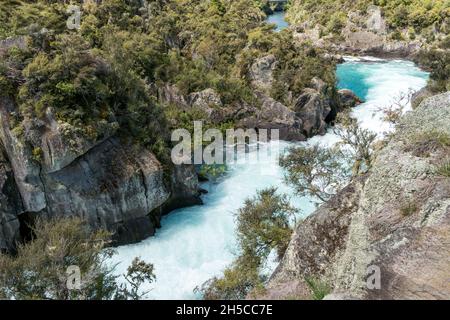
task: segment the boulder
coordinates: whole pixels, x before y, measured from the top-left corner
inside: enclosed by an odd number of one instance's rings
[[[313,89],[305,89],[301,95],[296,100],[294,108],[297,116],[302,120],[303,126],[303,131],[306,137],[311,137],[318,134],[322,135],[326,133],[327,123],[325,121],[332,110],[332,106],[328,103],[318,91]]]
[[[338,91],[339,99],[339,105],[341,109],[347,109],[352,108],[364,102],[352,91],[347,89],[343,89]]]
[[[267,96],[261,96],[262,105],[260,110],[257,110],[253,116],[245,118],[238,123],[238,126],[253,129],[253,128],[260,129],[279,129],[279,137],[281,140],[292,141],[301,141],[306,140],[303,131],[302,120],[290,109],[279,102]]]
[[[199,92],[191,93],[187,98],[188,105],[192,108],[203,111],[210,119],[214,113],[220,113],[220,109],[222,106],[221,98],[213,89],[209,88]]]

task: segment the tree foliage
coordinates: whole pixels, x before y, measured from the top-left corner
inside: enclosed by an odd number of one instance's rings
[[[321,202],[326,202],[335,194],[348,184],[351,178],[367,171],[371,166],[373,154],[373,144],[377,136],[376,134],[366,129],[361,128],[356,119],[344,114],[340,114],[338,118],[339,124],[334,130],[335,134],[340,138],[339,144],[331,148],[323,147],[319,145],[295,147],[289,148],[285,154],[281,157],[280,162],[281,167],[285,170],[285,181],[294,187],[297,194],[302,197],[311,197]]]
[[[31,241],[18,245],[16,255],[0,254],[0,299],[45,299],[67,300],[140,299],[144,293],[140,291],[141,284],[154,282],[153,266],[138,259],[134,260],[124,276],[129,286],[120,283],[114,272],[114,267],[108,266],[107,261],[114,253],[113,249],[108,246],[111,234],[103,230],[91,232],[85,222],[78,218],[62,218],[60,219],[48,220],[38,219],[32,229],[33,237]],[[71,289],[67,284],[69,280],[67,272],[70,266],[76,266],[81,272],[80,288]]]
[[[275,188],[258,191],[256,197],[246,200],[244,206],[237,212],[237,236],[240,253],[233,263],[224,272],[223,277],[214,277],[197,289],[205,299],[212,300],[223,299],[227,300],[244,299],[251,292],[262,288],[265,278],[262,270],[271,252],[275,250],[279,260],[283,255],[289,242],[295,223],[295,216],[296,210],[290,204],[287,196],[278,194]]]
[[[280,160],[280,165],[285,171],[285,181],[294,187],[298,196],[303,197],[311,197],[316,199],[320,202],[325,202],[331,198],[335,193],[348,183],[349,177],[349,172],[346,164],[337,150],[319,146],[318,144],[311,147],[292,147],[287,152]]]

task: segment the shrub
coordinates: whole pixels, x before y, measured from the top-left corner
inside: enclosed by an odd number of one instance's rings
[[[450,135],[445,132],[441,130],[435,129],[431,129],[433,130],[419,132],[408,137],[408,143],[405,149],[406,152],[412,152],[413,155],[419,157],[426,157],[430,156],[430,154],[435,152],[444,148],[450,147]]]
[[[261,270],[272,250],[276,251],[279,260],[283,255],[291,238],[293,225],[295,225],[295,209],[291,207],[286,196],[277,194],[275,188],[270,188],[258,192],[256,197],[246,200],[244,205],[237,214],[237,235],[240,254],[231,265],[224,272],[223,277],[216,277],[206,282],[200,287],[195,290],[202,294],[205,299],[245,299],[249,293],[261,290],[266,277]]]
[[[114,250],[107,247],[111,234],[103,230],[91,232],[85,223],[79,218],[62,218],[49,220],[37,219],[34,226],[30,226],[32,231],[32,240],[17,245],[17,251],[15,255],[0,254],[0,299],[56,299],[60,300],[85,299],[89,300],[116,299],[139,299],[142,295],[139,290],[143,282],[154,282],[153,266],[137,259],[133,263],[124,277],[130,285],[131,289],[118,283],[113,267],[108,267],[106,262],[109,257],[114,254]],[[67,269],[72,266],[77,266],[81,272],[81,285],[79,289],[69,290],[67,284],[68,280]]]
[[[321,202],[326,202],[349,181],[350,174],[338,152],[333,150],[316,145],[312,147],[293,147],[289,149],[286,154],[281,157],[280,162],[281,167],[286,170],[285,177],[286,183],[290,184],[294,187],[297,194],[302,197],[312,197],[317,199]]]

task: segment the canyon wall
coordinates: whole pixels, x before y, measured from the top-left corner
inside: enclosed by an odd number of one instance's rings
[[[82,216],[92,228],[105,228],[114,233],[115,245],[139,241],[154,234],[162,214],[171,209],[187,205],[200,204],[198,180],[193,166],[177,166],[171,169],[168,177],[161,164],[150,150],[143,146],[120,139],[113,130],[104,135],[102,139],[93,141],[77,135],[73,130],[67,130],[67,123],[56,120],[50,108],[44,120],[32,119],[25,119],[19,127],[15,127],[13,118],[17,111],[13,100],[6,98],[1,98],[0,106],[0,249],[13,250],[16,242],[22,238],[34,217]]]
[[[368,173],[357,178],[331,200],[320,207],[297,227],[282,261],[269,282],[264,298],[279,299],[310,299],[312,294],[308,279],[314,279],[332,288],[326,299],[450,299],[450,179],[448,170],[450,152],[450,91],[424,100],[415,110],[407,114],[401,121],[396,132],[376,154],[372,167]],[[380,287],[373,286],[372,278],[379,270]]]

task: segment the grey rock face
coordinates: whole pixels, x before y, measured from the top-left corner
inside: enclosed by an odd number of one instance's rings
[[[338,112],[347,107],[343,103],[341,106],[341,99],[329,98],[328,89],[329,91],[328,85],[319,78],[312,79],[311,88],[304,89],[301,95],[297,98],[294,106],[294,110],[299,118],[302,120],[303,126],[303,132],[306,137],[311,137],[317,135],[322,135],[326,133],[328,124],[334,120]],[[352,93],[349,89],[347,94],[351,95]],[[355,98],[357,97],[353,94]]]
[[[411,98],[411,102],[413,109],[417,108],[423,100],[432,96],[434,96],[433,95],[426,86],[420,90],[414,93],[413,94]]]
[[[169,199],[170,194],[163,182],[163,169],[152,153],[145,149],[124,145],[116,139],[108,139],[63,169],[59,171],[42,176],[45,187],[47,203],[47,213],[52,216],[69,215],[81,215],[94,227],[103,227],[117,232],[117,240],[124,243],[123,238],[135,241],[154,234],[154,226],[148,214]],[[134,231],[124,233],[124,229]],[[137,225],[135,220],[140,221]]]
[[[204,90],[200,92],[193,93],[189,95],[188,100],[189,104],[193,107],[196,107],[205,111],[209,115],[210,115],[213,107],[221,107],[222,103],[220,97],[214,90],[209,88]]]
[[[343,89],[338,91],[339,99],[340,103],[340,107],[344,109],[353,108],[359,104],[363,102],[353,91],[347,89]]]
[[[311,137],[318,134],[322,135],[326,133],[327,124],[325,120],[328,116],[332,109],[330,105],[324,101],[320,93],[313,89],[305,89],[303,93],[298,98],[295,104],[294,109],[298,116],[303,122],[303,129],[307,137]]]
[[[295,112],[290,109],[279,102],[269,97],[263,95],[261,96],[262,104],[261,109],[255,111],[254,115],[246,118],[239,122],[239,125],[246,128],[255,129],[253,128],[262,129],[279,129],[279,137],[281,140],[292,141],[301,141],[306,140],[303,131],[302,120],[297,116]]]
[[[366,12],[354,11],[348,13],[348,20],[346,25],[341,32],[342,37],[337,40],[332,35],[327,35],[322,37],[318,31],[318,26],[312,26],[310,22],[303,22],[301,28],[297,28],[299,32],[294,33],[294,39],[299,42],[311,41],[316,47],[323,48],[338,52],[347,52],[353,54],[369,55],[392,56],[399,56],[403,57],[412,56],[417,53],[423,47],[427,45],[427,41],[418,34],[414,40],[394,40],[392,36],[388,31],[387,24],[382,14],[380,7],[376,6],[370,6]],[[408,35],[405,30],[403,37],[407,39]]]
[[[13,173],[8,161],[4,156],[4,148],[0,143],[0,251],[6,250],[7,251],[14,251],[15,243],[20,240],[20,224],[18,218],[18,213],[22,211],[22,202],[14,180]]]
[[[328,299],[449,299],[450,259],[450,178],[435,173],[437,167],[450,156],[450,149],[444,146],[429,149],[428,153],[418,153],[415,149],[423,147],[416,137],[422,133],[437,130],[450,135],[450,92],[424,100],[417,109],[407,114],[400,122],[397,133],[392,137],[386,147],[377,152],[372,168],[366,175],[353,181],[349,186],[337,194],[330,202],[326,203],[297,227],[284,257],[268,285],[268,295],[276,293],[279,298],[293,295],[291,283],[296,283],[298,297],[308,298],[303,295],[307,287],[303,280],[305,276],[319,278],[328,283],[334,289]],[[375,290],[366,284],[370,267],[377,267],[380,271],[381,288]]]
[[[38,212],[44,209],[46,206],[44,187],[40,178],[41,168],[33,159],[31,148],[22,141],[20,134],[15,132],[10,126],[11,121],[10,117],[16,111],[14,103],[9,99],[2,99],[0,102],[0,137],[11,166],[14,173],[14,177],[23,202],[24,210],[30,212]]]
[[[344,189],[327,203],[320,207],[315,213],[299,224],[293,235],[285,255],[272,276],[268,285],[266,295],[274,299],[283,299],[287,297],[302,299],[308,299],[311,295],[310,289],[305,282],[305,277],[315,277],[319,279],[328,276],[333,264],[338,258],[341,252],[345,249],[352,213],[358,209],[358,203],[364,181],[363,177]]]
[[[275,55],[269,55],[256,60],[251,67],[250,72],[250,78],[252,82],[253,87],[263,92],[267,93],[271,89],[273,81],[273,72],[276,67],[277,63]]]
[[[168,84],[167,84],[162,87],[158,88],[158,99],[164,103],[169,104],[173,104],[182,107],[186,107],[189,105],[188,104],[185,97],[184,96],[176,86]]]
[[[381,8],[377,6],[372,5],[368,8],[367,12],[367,16],[366,25],[368,29],[377,33],[382,34],[386,33],[386,27],[387,29],[386,22],[382,15]]]
[[[174,167],[169,180],[165,178],[162,166],[152,153],[144,147],[124,142],[112,136],[115,131],[97,141],[84,140],[79,136],[71,136],[72,143],[68,142],[64,129],[65,124],[55,122],[51,114],[40,123],[25,123],[25,135],[11,127],[11,118],[15,111],[14,103],[10,100],[2,98],[0,102],[0,136],[4,151],[4,157],[0,159],[0,248],[11,249],[19,237],[20,219],[22,215],[40,215],[45,217],[64,216],[82,216],[92,228],[104,228],[113,232],[117,244],[136,242],[154,234],[163,210],[157,210],[170,201],[177,201],[179,207],[200,202],[197,177],[192,166]],[[39,145],[39,159],[32,150]]]

